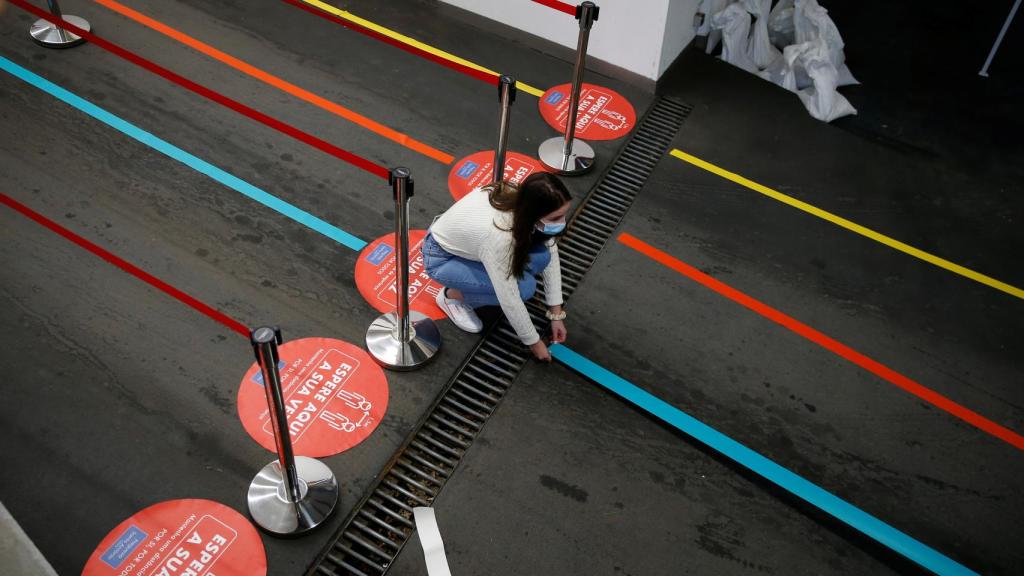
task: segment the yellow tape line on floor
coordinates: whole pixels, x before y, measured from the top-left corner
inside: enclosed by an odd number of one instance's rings
[[[831,213],[757,183],[679,150],[673,149],[671,155],[681,160],[752,190],[842,227],[851,231],[949,271],[1004,292],[1020,299],[1024,299],[1024,290],[995,279],[944,259],[909,245]]]
[[[305,3],[349,21],[389,37],[395,40],[428,52],[444,59],[464,65],[497,76],[501,75],[499,73],[414,39],[335,7],[320,0],[301,0]],[[517,88],[532,95],[539,97],[543,95],[544,91],[517,80]]]

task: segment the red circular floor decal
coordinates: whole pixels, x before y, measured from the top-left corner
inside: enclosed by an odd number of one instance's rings
[[[391,312],[397,309],[395,242],[393,233],[377,239],[364,248],[356,262],[355,277],[358,290],[367,302],[380,312]],[[422,313],[435,320],[446,317],[434,300],[443,287],[428,276],[425,270],[421,249],[422,243],[426,235],[426,230],[410,230],[409,289],[409,304],[411,309]]]
[[[490,183],[493,176],[493,164],[494,150],[475,153],[455,163],[449,174],[448,180],[449,190],[457,201],[473,190]],[[504,179],[517,185],[534,172],[546,170],[538,160],[516,152],[507,152],[504,174]]]
[[[584,83],[581,89],[575,136],[585,140],[611,140],[625,135],[636,125],[636,114],[632,105],[621,95],[611,89]],[[539,106],[542,117],[553,127],[561,132],[565,130],[568,113],[571,85],[564,84],[549,89],[539,100]]]
[[[281,384],[295,455],[323,457],[340,453],[358,444],[370,435],[384,416],[388,401],[388,385],[383,371],[364,350],[340,340],[325,338],[305,338],[286,342],[279,347]],[[238,410],[243,426],[250,436],[266,449],[274,451],[275,446],[262,375],[258,364],[254,363],[245,374],[238,391]]]
[[[87,561],[81,576],[162,576],[166,575],[225,576],[265,576],[267,568],[265,552],[259,533],[246,518],[231,508],[209,500],[185,499],[163,502],[146,508],[121,523],[105,537]]]

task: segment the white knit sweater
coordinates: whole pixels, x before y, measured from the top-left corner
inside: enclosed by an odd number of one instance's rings
[[[489,276],[502,309],[521,341],[527,346],[537,342],[540,337],[533,325],[520,294],[517,279],[509,274],[510,256],[514,241],[511,231],[512,212],[502,212],[491,206],[487,192],[476,189],[457,202],[435,221],[431,228],[432,236],[443,249],[457,256],[482,263]],[[559,256],[556,243],[552,240],[548,245],[551,257],[550,263],[542,272],[547,306],[554,306],[563,304]]]

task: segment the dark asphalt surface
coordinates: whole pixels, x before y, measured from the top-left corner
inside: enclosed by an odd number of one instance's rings
[[[234,410],[238,383],[253,357],[246,339],[13,212],[0,209],[3,337],[0,448],[22,471],[0,475],[0,498],[60,574],[78,574],[94,546],[120,521],[148,505],[170,498],[212,498],[244,513],[247,483],[272,456],[247,437]],[[983,574],[1016,574],[1024,563],[1015,535],[1024,517],[1019,478],[1024,474],[1021,452],[612,240],[570,303],[570,346],[683,410]],[[916,574],[916,568],[622,403],[562,366],[529,365],[434,505],[456,574]],[[620,228],[1014,431],[1024,431],[1022,301],[907,256],[666,156]],[[351,275],[358,255],[4,74],[0,78],[0,191],[248,325],[277,322],[288,338],[323,335],[359,344],[376,313],[360,298]],[[949,162],[950,147],[921,152],[922,130],[903,143],[858,124],[830,126],[809,119],[795,97],[712,59],[691,52],[680,59],[658,89],[695,107],[673,146],[766,185],[1010,284],[1023,286],[1020,186],[1010,168],[977,170],[977,161]],[[132,7],[264,69],[459,157],[494,146],[496,92],[493,88],[274,1],[132,0]],[[25,33],[31,19],[10,5],[0,16],[0,54],[186,150],[368,241],[389,232],[394,214],[389,189],[382,181],[160,79],[94,46],[52,52],[35,46]],[[249,78],[95,4],[80,1],[64,11],[87,17],[97,33],[220,92],[386,166],[407,165],[418,182],[411,223],[421,229],[451,202],[446,183],[449,168]],[[343,485],[340,511],[323,529],[297,541],[264,537],[271,576],[304,572],[475,342],[444,321],[445,349],[435,363],[415,373],[389,373],[389,412],[377,432],[351,451],[325,459]],[[565,51],[433,2],[344,2],[355,13],[543,88],[569,80]],[[531,155],[551,131],[537,113],[535,97],[520,93],[513,115],[511,149]],[[394,565],[393,574],[426,574],[415,535]],[[627,94],[641,114],[654,95],[593,73],[587,78]],[[577,198],[593,186],[599,171],[568,182]],[[1019,167],[1014,148],[996,148],[994,164]],[[596,143],[604,168],[624,141]]]

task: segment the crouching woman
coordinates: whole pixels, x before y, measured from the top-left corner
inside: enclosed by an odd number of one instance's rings
[[[437,296],[437,304],[457,327],[469,332],[480,332],[482,324],[474,309],[484,306],[499,305],[520,339],[540,361],[551,361],[551,355],[532,323],[524,303],[534,296],[537,284],[535,276],[542,275],[551,328],[551,343],[563,342],[567,334],[564,319],[560,266],[555,237],[564,231],[571,200],[568,190],[556,176],[548,173],[537,173],[528,177],[517,187],[504,183],[497,183],[474,190],[451,207],[435,221],[422,245],[425,268],[431,278],[445,287]]]

